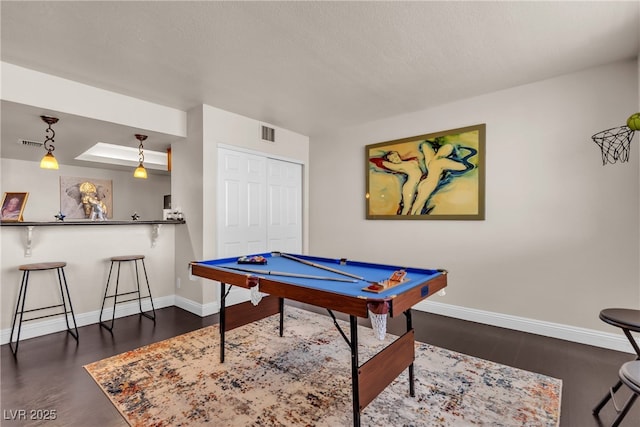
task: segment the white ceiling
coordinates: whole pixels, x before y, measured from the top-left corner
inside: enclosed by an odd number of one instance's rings
[[[313,137],[327,131],[415,111],[620,60],[637,57],[640,47],[640,1],[609,1],[495,2],[480,1],[376,2],[312,2],[116,1],[24,2],[2,1],[0,5],[1,25],[1,57],[3,61],[182,110],[207,104],[301,133]],[[135,146],[134,130],[78,117],[63,117],[56,128],[57,154],[64,150],[76,152],[108,135],[106,142]],[[29,150],[15,150],[17,137],[43,141],[45,125],[39,120],[40,109],[2,102],[2,157],[23,158]],[[157,150],[172,142],[164,135],[152,135],[158,142]]]

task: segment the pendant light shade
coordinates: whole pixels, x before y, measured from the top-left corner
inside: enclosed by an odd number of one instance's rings
[[[58,122],[58,118],[46,116],[40,116],[43,121],[48,124],[48,128],[46,130],[46,138],[44,143],[44,147],[48,151],[42,159],[40,164],[40,168],[47,169],[55,170],[59,169],[58,163],[52,152],[56,149],[53,144],[54,140],[55,133],[51,127],[51,125]]]
[[[58,163],[56,159],[53,155],[53,154],[49,152],[45,154],[40,163],[40,168],[45,169],[57,170],[59,167]]]
[[[134,177],[136,178],[147,179],[147,172],[143,164],[144,160],[143,145],[143,141],[147,139],[147,135],[135,134],[135,136],[139,141],[139,163],[138,167],[134,170]]]
[[[146,179],[147,177],[147,173],[142,163],[135,169],[134,173],[134,177],[137,178]]]

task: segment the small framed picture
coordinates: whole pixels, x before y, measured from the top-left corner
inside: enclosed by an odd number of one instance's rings
[[[0,213],[0,220],[3,222],[18,222],[23,221],[23,213],[29,193],[25,192],[5,192],[3,198]]]

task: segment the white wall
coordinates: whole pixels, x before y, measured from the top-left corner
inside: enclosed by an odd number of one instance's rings
[[[38,106],[47,109],[120,124],[142,129],[147,129],[182,137],[186,136],[186,112],[113,92],[108,91],[4,62],[0,62],[2,87],[1,99],[22,104]]]
[[[612,332],[611,328],[598,319],[599,310],[608,307],[637,307],[640,299],[639,276],[639,148],[637,136],[632,143],[630,162],[602,166],[599,148],[590,140],[592,135],[602,130],[623,125],[630,113],[638,108],[638,62],[634,59],[477,97],[436,108],[365,124],[312,139],[311,147],[312,167],[310,171],[310,252],[314,254],[420,267],[449,269],[447,296],[432,298],[433,302],[447,304],[459,313],[468,310],[516,319],[531,319],[544,323]],[[433,221],[365,220],[364,145],[472,125],[486,122],[486,221]]]
[[[145,219],[160,219],[163,194],[172,194],[172,207],[183,210],[187,224],[175,227],[175,242],[164,248],[158,240],[156,258],[166,262],[170,254],[172,260],[157,270],[162,278],[161,289],[172,288],[171,302],[190,311],[203,315],[218,312],[216,287],[189,276],[188,266],[191,261],[215,257],[216,185],[216,152],[218,144],[262,152],[277,158],[285,158],[304,164],[304,193],[308,191],[309,138],[281,128],[276,128],[277,142],[268,144],[259,141],[261,122],[204,105],[184,112],[2,62],[2,99],[183,137],[188,135],[187,140],[172,145],[173,168],[172,175],[144,181],[133,179],[130,175],[90,168],[73,168],[62,165],[56,176],[34,164],[1,159],[2,191],[30,191],[24,219],[33,221],[52,220],[59,208],[59,175],[113,179],[114,201],[114,219],[128,219],[135,210]],[[16,266],[28,262],[36,262],[57,253],[67,258],[85,263],[90,271],[101,269],[102,257],[112,256],[115,247],[119,251],[136,248],[137,240],[131,245],[123,243],[122,233],[133,236],[141,230],[147,238],[150,230],[129,226],[121,228],[81,227],[65,235],[70,239],[54,249],[57,244],[50,241],[43,252],[34,252],[33,259],[23,260],[23,250],[15,244],[24,237],[22,227],[2,227],[9,237],[1,236],[2,283],[13,283]],[[3,295],[3,313],[12,313],[15,298],[13,294]],[[308,201],[304,200],[303,239],[308,244]],[[100,250],[92,253],[82,246],[85,240],[100,242]],[[57,236],[60,230],[76,229],[72,227],[48,228],[47,235]],[[174,226],[164,226],[159,234],[165,238],[165,228],[173,239]],[[95,313],[91,312],[86,315],[93,320]],[[78,277],[91,277],[79,272]],[[90,302],[86,309],[94,310]],[[5,240],[14,244],[4,245]]]
[[[25,257],[26,226],[0,226],[0,281],[1,285],[0,327],[2,331],[0,342],[7,342],[20,280],[19,265],[47,261],[67,261],[66,272],[75,311],[80,325],[97,322],[109,265],[108,258],[115,255],[136,254],[145,255],[154,298],[158,307],[174,304],[174,233],[176,225],[162,225],[153,247],[153,226],[141,225],[121,226],[36,226],[33,231],[32,256]],[[1,99],[43,108],[183,137],[186,133],[186,113],[172,108],[162,106],[2,62]],[[101,169],[69,166],[61,164],[58,171],[41,170],[38,163],[4,159],[0,161],[0,191],[25,191],[30,193],[24,214],[26,221],[52,221],[60,208],[60,176],[84,177],[113,180],[113,220],[129,220],[135,210],[143,219],[162,219],[163,196],[171,192],[169,176],[151,174],[148,180],[133,179],[131,171],[121,172]],[[54,290],[51,274],[32,274],[33,285],[27,302],[33,307],[50,303],[57,295],[48,293]],[[24,338],[64,329],[64,320],[60,317],[25,324]],[[117,311],[118,315],[132,314],[133,303],[122,305]]]
[[[293,161],[303,165],[303,194],[308,194],[309,137],[285,129],[265,124],[276,129],[276,141],[271,143],[260,140],[262,122],[206,105],[188,111],[188,133],[187,144],[176,144],[176,151],[172,151],[174,158],[180,157],[173,169],[172,188],[177,197],[171,201],[183,206],[188,227],[179,231],[176,240],[176,275],[182,286],[177,291],[176,305],[200,315],[212,314],[219,310],[219,296],[218,287],[211,281],[189,276],[186,267],[192,261],[215,258],[217,254],[216,234],[217,230],[217,169],[217,149],[220,144],[228,148],[245,150],[280,159]],[[308,243],[308,198],[303,203],[303,246],[306,250]]]
[[[34,228],[32,254],[29,258],[24,256],[24,247],[26,239],[26,226],[3,226],[1,231],[2,265],[0,272],[2,302],[0,324],[2,331],[2,344],[7,342],[21,277],[18,265],[30,263],[60,261],[68,262],[65,271],[73,306],[79,326],[97,322],[110,264],[109,258],[116,255],[139,254],[146,256],[145,262],[156,307],[173,305],[173,286],[174,228],[181,225],[162,225],[154,248],[152,246],[152,225],[134,225],[88,226],[38,226]],[[57,281],[53,271],[31,272],[27,297],[27,309],[60,303]],[[41,334],[28,330],[33,327],[47,333],[64,329],[64,318],[59,317],[48,320],[25,323],[25,338]],[[132,290],[134,281],[133,268],[131,264],[122,266],[121,289]]]
[[[63,165],[56,171],[40,169],[38,162],[33,162],[8,159],[2,159],[0,190],[4,192],[30,192],[23,215],[25,221],[55,221],[54,216],[61,210],[60,199],[60,177],[77,177],[112,181],[113,201],[113,220],[131,220],[132,213],[137,212],[142,220],[162,220],[163,196],[171,193],[171,176],[165,175],[149,174],[149,178],[145,180],[134,178],[132,171],[120,171]]]
[[[187,117],[188,136],[186,141],[172,144],[172,207],[182,209],[186,222],[186,226],[176,230],[176,256],[175,261],[177,302],[179,306],[192,312],[203,315],[204,313],[202,306],[203,302],[202,287],[199,281],[190,280],[188,267],[190,262],[203,259],[203,241],[205,237],[203,233],[203,157],[202,152],[203,148],[202,139],[203,128],[202,121],[202,105],[189,111]]]
[[[3,331],[3,338],[9,328],[20,282],[19,265],[38,262],[57,261],[67,261],[66,271],[75,312],[85,324],[96,322],[105,286],[109,263],[107,259],[114,255],[139,254],[145,255],[154,298],[167,298],[173,303],[174,251],[174,228],[183,226],[163,225],[153,248],[152,225],[110,226],[36,226],[33,231],[31,256],[25,256],[27,226],[0,226],[1,253],[0,281],[2,288],[0,327]],[[136,210],[143,220],[162,219],[163,195],[170,193],[170,176],[150,174],[147,180],[134,179],[130,171],[116,171],[63,165],[56,171],[39,169],[39,163],[9,159],[1,159],[0,191],[22,191],[30,192],[24,212],[25,221],[53,221],[60,208],[60,175],[112,180],[113,194],[114,220],[131,220],[130,215]],[[47,273],[33,273],[30,280],[34,280],[28,300],[31,307],[49,305],[56,300],[54,277]]]
[[[457,102],[449,105],[340,130],[315,138],[310,146],[308,137],[276,127],[277,143],[267,144],[259,140],[260,122],[208,106],[199,106],[188,113],[189,138],[186,144],[173,144],[172,205],[184,209],[187,226],[163,226],[155,249],[150,247],[150,230],[147,226],[57,227],[35,231],[34,256],[25,260],[22,250],[25,236],[23,227],[1,227],[2,329],[13,311],[17,281],[17,264],[49,260],[56,254],[69,263],[68,274],[75,307],[85,322],[95,321],[106,274],[106,258],[113,255],[114,248],[146,254],[157,274],[153,292],[167,304],[175,298],[177,305],[205,315],[217,311],[217,293],[208,282],[188,279],[188,262],[215,257],[216,187],[216,147],[221,144],[301,162],[304,170],[303,249],[316,255],[449,269],[449,295],[421,308],[505,319],[505,323],[529,320],[543,324],[566,326],[569,332],[612,331],[596,317],[601,307],[637,307],[640,302],[640,230],[638,224],[640,205],[640,185],[638,136],[633,141],[630,163],[602,166],[599,151],[590,138],[595,132],[624,124],[625,118],[640,107],[639,64],[635,59]],[[483,221],[370,221],[364,220],[364,145],[469,125],[487,123],[487,219]],[[2,98],[77,114],[88,109],[94,95],[104,100],[101,111],[91,111],[97,118],[156,130],[164,123],[170,127],[166,132],[184,136],[187,125],[186,113],[141,103],[136,100],[37,73],[2,64]],[[57,211],[58,181],[43,179],[39,167],[1,159],[2,191],[30,191],[26,214],[28,220],[46,220]],[[108,118],[104,115],[132,109],[158,113],[166,119],[131,123],[128,115]],[[114,201],[117,218],[127,219],[129,205],[138,204],[139,187],[121,204]],[[101,177],[99,170],[78,168],[68,176]],[[84,94],[80,99],[55,96],[55,88]],[[28,89],[38,84],[46,89],[44,95]],[[114,194],[117,182],[128,183],[128,177],[114,178]],[[148,217],[146,208],[156,202],[146,202],[140,210]]]

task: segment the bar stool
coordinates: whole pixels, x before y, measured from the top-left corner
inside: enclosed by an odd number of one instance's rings
[[[634,361],[625,363],[619,371],[619,380],[602,399],[599,403],[593,410],[593,415],[598,415],[600,411],[609,400],[613,398],[614,394],[619,390],[623,383],[635,391],[633,385],[634,381],[639,381],[638,367],[632,371],[630,367],[636,367],[640,362],[640,349],[631,332],[640,332],[640,310],[615,308],[601,310],[599,317],[603,321],[614,326],[621,328],[636,353],[636,360]],[[618,410],[614,403],[618,414],[612,425],[614,427],[620,424],[638,395],[634,393],[621,410]],[[636,375],[631,373],[636,371]]]
[[[25,264],[18,267],[23,273],[13,320],[9,344],[11,350],[15,357],[17,354],[19,343],[22,323],[25,322],[64,314],[67,327],[67,331],[78,341],[78,332],[77,325],[70,297],[64,269],[66,262],[46,262],[44,263]],[[61,304],[25,310],[26,297],[30,272],[35,271],[55,270],[57,271],[58,280],[62,302]],[[50,314],[24,319],[24,314],[53,309],[62,307],[62,312]],[[16,327],[16,321],[18,325],[14,349],[13,342],[14,334]],[[69,313],[73,322],[73,331],[69,322]],[[67,302],[69,307],[67,310]]]
[[[624,363],[619,371],[619,375],[620,379],[626,386],[630,388],[633,393],[620,411],[612,426],[613,427],[617,427],[628,412],[640,393],[640,360],[637,360]]]
[[[144,261],[145,255],[126,255],[124,256],[116,256],[110,258],[111,263],[101,310],[100,313],[100,325],[111,332],[112,332],[115,320],[115,313],[117,304],[137,300],[139,305],[139,310],[141,315],[153,320],[155,325],[156,315],[150,288],[148,277]],[[133,262],[135,266],[136,290],[128,292],[119,293],[119,287],[120,267],[123,262]],[[113,298],[113,311],[110,326],[103,320],[103,314],[105,303],[109,298]],[[146,280],[148,295],[144,296],[141,293],[140,286],[138,262],[141,262]],[[118,265],[115,288],[114,294],[108,295],[111,275],[115,262]],[[150,300],[153,315],[143,311],[142,306],[142,300],[147,298]],[[118,297],[122,297],[135,294],[135,297],[123,300],[118,300]]]

